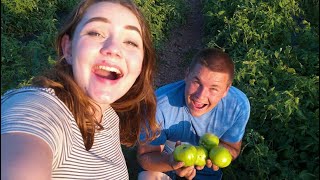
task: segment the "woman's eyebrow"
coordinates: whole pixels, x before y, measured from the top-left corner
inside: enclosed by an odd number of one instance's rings
[[[111,23],[109,19],[102,17],[94,17],[92,18],[91,18],[84,23],[84,25],[85,25],[92,22],[98,21],[106,23]]]
[[[142,36],[140,31],[136,26],[128,25],[124,27],[126,28],[124,29],[132,30],[136,31],[140,36]]]
[[[99,22],[110,23],[112,22],[108,19],[103,17],[95,17],[91,18],[84,23],[84,25],[88,24],[89,23],[98,21]],[[141,31],[135,26],[131,25],[127,25],[123,28],[130,30],[132,30],[138,32],[141,37]]]

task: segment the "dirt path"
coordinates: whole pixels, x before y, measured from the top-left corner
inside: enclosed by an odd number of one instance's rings
[[[164,48],[158,53],[159,58],[157,60],[159,61],[158,66],[155,82],[156,87],[158,87],[184,78],[185,70],[187,65],[186,60],[187,58],[191,58],[194,54],[196,52],[203,47],[202,41],[203,33],[203,17],[201,13],[202,4],[201,6],[201,0],[185,0],[190,6],[190,12],[187,17],[186,24],[173,30],[169,36],[168,40],[165,44]]]
[[[205,45],[202,44],[203,32],[203,18],[201,14],[202,5],[201,4],[201,0],[184,0],[191,6],[190,10],[191,12],[187,15],[186,24],[173,30],[169,36],[168,40],[165,44],[163,49],[158,53],[157,66],[157,71],[155,79],[155,86],[158,87],[184,78],[185,71],[188,64],[187,59],[192,57],[192,56]],[[130,180],[136,180],[138,168],[136,158],[136,148],[129,149],[123,148],[129,172]]]

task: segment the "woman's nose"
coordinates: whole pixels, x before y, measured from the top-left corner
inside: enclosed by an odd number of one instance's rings
[[[100,48],[100,53],[104,55],[115,56],[116,56],[120,57],[121,55],[121,46],[120,41],[113,37],[109,37],[104,43],[101,49]]]

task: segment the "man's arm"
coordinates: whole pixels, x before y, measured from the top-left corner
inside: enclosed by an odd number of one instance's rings
[[[25,133],[10,133],[6,134],[1,134],[1,180],[17,180],[21,179],[28,180],[51,180],[52,159],[53,157],[52,152],[48,144],[43,140],[36,136]]]
[[[181,177],[185,177],[186,179],[190,180],[194,178],[196,174],[196,169],[195,171],[194,166],[184,167],[184,163],[182,162],[177,162],[173,160],[173,156],[172,153],[170,154],[163,152],[164,145],[152,146],[154,145],[140,145],[138,146],[137,155],[137,159],[143,169],[151,171],[165,172],[175,170],[176,174]],[[181,144],[182,143],[178,142],[177,141],[176,146]]]
[[[227,142],[220,140],[219,145],[220,147],[220,145],[228,149],[230,153],[232,156],[232,160],[235,160],[238,156],[240,153],[242,141],[241,141],[234,143]],[[211,160],[209,158],[207,161],[207,167],[211,168],[216,171],[220,168],[219,167],[213,164]],[[196,169],[200,170],[203,168],[198,168]]]
[[[220,145],[221,145],[228,149],[231,154],[233,158],[234,161],[238,156],[240,153],[242,141],[241,141],[234,143],[227,142],[220,140],[219,146]]]
[[[137,152],[137,159],[143,169],[151,171],[154,171],[165,172],[173,170],[173,167],[175,167],[179,165],[179,163],[174,161],[172,155],[173,154],[168,154],[164,152],[163,153],[164,145],[152,145],[146,144],[144,145],[138,145]]]

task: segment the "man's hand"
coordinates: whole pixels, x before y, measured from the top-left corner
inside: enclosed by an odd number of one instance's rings
[[[219,167],[212,163],[213,162],[209,159],[207,159],[206,166],[209,168],[211,168],[215,171],[219,170]]]
[[[184,163],[182,162],[176,162],[173,157],[173,153],[172,152],[170,159],[170,164],[172,168],[176,173],[177,175],[181,177],[185,177],[186,179],[191,180],[195,177],[196,173],[196,168],[195,170],[194,166],[184,167]],[[177,141],[175,147],[181,145],[181,142],[179,141]]]
[[[199,169],[199,171],[203,169],[205,166],[195,166],[198,171]]]
[[[181,177],[185,177],[186,179],[191,180],[196,176],[196,168],[195,170],[194,166],[190,166],[188,167],[183,167],[176,170],[175,170],[177,175]]]
[[[233,161],[238,155],[239,155],[241,147],[241,141],[234,143],[225,142],[221,140],[220,141],[219,145],[224,147],[228,149],[232,156]],[[215,171],[219,170],[219,167],[212,163],[213,162],[209,159],[207,159],[206,167],[211,168]],[[197,169],[199,170],[198,167]]]

